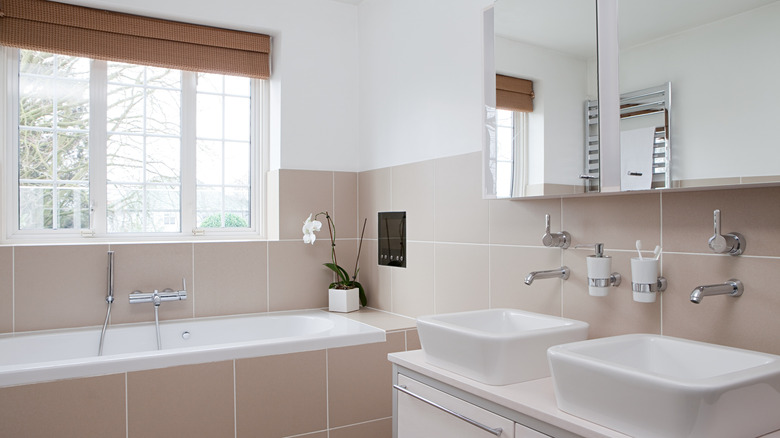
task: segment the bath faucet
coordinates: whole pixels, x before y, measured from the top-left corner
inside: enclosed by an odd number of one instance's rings
[[[694,289],[690,296],[690,300],[692,303],[699,304],[705,296],[728,294],[729,296],[736,297],[741,296],[744,290],[742,282],[736,279],[731,279],[726,282],[721,284],[707,285],[700,286]]]
[[[563,266],[556,269],[541,271],[534,271],[528,274],[525,278],[524,283],[527,285],[531,285],[535,279],[556,278],[560,278],[564,280],[568,279],[570,274],[570,270],[567,266]]]

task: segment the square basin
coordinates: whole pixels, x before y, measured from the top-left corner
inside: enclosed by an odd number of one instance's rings
[[[654,438],[684,437],[723,438],[756,437],[780,429],[780,356],[658,335],[634,334],[597,339],[555,346],[548,350],[548,354],[558,407],[563,411],[631,436]]]
[[[504,385],[542,378],[550,375],[546,352],[550,346],[587,339],[588,324],[580,321],[512,309],[490,309],[484,310],[426,316],[417,318],[418,331],[426,362],[483,383],[494,385]]]

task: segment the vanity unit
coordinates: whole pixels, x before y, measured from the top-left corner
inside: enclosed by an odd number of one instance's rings
[[[568,438],[578,437],[601,438],[627,438],[628,436],[568,414],[558,409],[554,393],[552,379],[548,377],[510,385],[496,386],[483,384],[427,363],[423,350],[389,354],[388,358],[393,364],[393,384],[400,388],[393,391],[393,438],[410,438],[440,436],[460,437],[541,438],[545,437]],[[767,438],[780,438],[780,430],[763,436]]]

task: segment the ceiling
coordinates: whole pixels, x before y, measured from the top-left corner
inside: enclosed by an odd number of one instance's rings
[[[585,58],[596,56],[596,27],[595,23],[596,9],[594,0],[495,0],[495,32],[498,36],[543,47]],[[715,21],[778,1],[771,0],[618,0],[620,47],[629,47]]]

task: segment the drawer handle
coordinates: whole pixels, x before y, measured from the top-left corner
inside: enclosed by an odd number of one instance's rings
[[[492,428],[477,421],[460,414],[449,409],[423,397],[410,391],[404,385],[393,385],[393,388],[408,395],[432,406],[447,413],[496,436],[500,436],[503,432],[503,428]]]

